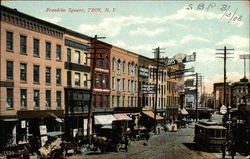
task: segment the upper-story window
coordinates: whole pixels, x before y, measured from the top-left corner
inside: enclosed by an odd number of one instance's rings
[[[109,58],[110,57],[106,56],[105,61],[106,69],[109,69]]]
[[[84,74],[83,81],[84,88],[87,88],[88,86],[88,74]]]
[[[6,74],[7,77],[7,80],[13,80],[13,61],[7,61],[6,68],[7,71],[6,72],[7,76]]]
[[[22,108],[26,108],[27,106],[27,90],[25,89],[21,89],[20,92],[20,100],[21,106]]]
[[[62,73],[61,69],[56,69],[56,84],[60,85],[61,83],[61,71]]]
[[[75,73],[75,86],[80,87],[80,73]]]
[[[119,58],[117,61],[117,74],[120,74],[120,72],[121,68],[120,70],[121,66],[120,68],[121,62]]]
[[[57,91],[56,93],[56,97],[57,107],[61,107],[61,99],[62,99],[61,95],[61,91]]]
[[[123,73],[125,73],[126,63],[124,59],[122,66],[123,70]]]
[[[20,80],[22,81],[26,81],[27,77],[26,79],[27,75],[27,64],[21,63],[20,66]]]
[[[45,53],[46,51],[46,59],[50,59],[51,57],[51,43],[50,42],[46,42]]]
[[[46,78],[46,82],[47,84],[51,83],[51,68],[50,67],[46,67],[46,72],[45,76]]]
[[[56,45],[56,60],[61,60],[61,45]]]
[[[132,63],[131,68],[131,76],[134,76],[135,67],[134,63]]]
[[[135,75],[137,75],[138,71],[138,67],[136,63],[135,65]]]
[[[113,56],[112,63],[112,71],[115,71],[115,58]]]
[[[120,80],[121,79],[117,79],[117,91],[120,92],[121,91]]]
[[[109,86],[109,76],[107,74],[105,77],[105,88],[108,88]]]
[[[71,62],[71,49],[69,48],[67,48],[67,62]]]
[[[100,52],[98,62],[99,68],[103,68],[103,57],[101,53]]]
[[[27,36],[21,35],[20,36],[20,53],[27,53]]]
[[[128,62],[128,74],[130,74],[130,62]]]
[[[87,65],[88,63],[88,54],[86,53],[84,53],[84,65]]]
[[[40,43],[38,39],[33,39],[33,55],[35,56],[39,56],[39,43]]]
[[[6,49],[9,51],[13,51],[13,32],[11,32],[7,31],[6,34]]]
[[[39,66],[38,65],[34,65],[33,68],[33,79],[34,83],[39,83]]]
[[[7,88],[7,105],[5,105],[9,108],[12,108],[13,106],[13,88]]]
[[[34,108],[35,107],[39,107],[40,105],[40,94],[39,90],[34,90],[33,103]]]
[[[81,64],[80,63],[80,51],[75,51],[75,63]]]
[[[50,90],[46,90],[46,100],[45,104],[46,102],[46,107],[50,107],[51,105],[51,91]]]

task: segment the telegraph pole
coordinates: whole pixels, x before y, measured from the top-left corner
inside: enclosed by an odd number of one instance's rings
[[[97,49],[103,49],[101,48],[97,48],[96,45],[98,43],[97,40],[102,38],[106,38],[104,37],[97,37],[97,35],[95,35],[95,37],[90,39],[91,48],[89,49],[93,49],[93,53],[91,50],[92,53],[89,53],[93,56],[89,59],[92,59],[91,76],[90,94],[90,95],[88,107],[88,115],[87,130],[87,134],[89,145],[91,144],[91,134],[92,118],[92,107],[93,103],[92,99],[93,95],[95,76],[94,76],[95,74],[96,62],[97,57],[96,56],[97,52],[96,54]]]
[[[196,85],[195,83],[196,90],[195,88],[196,92],[195,90],[196,95],[195,96],[196,100],[195,98],[196,104],[196,122],[198,122],[198,103],[199,105],[198,100],[198,87],[200,84],[199,85],[200,81],[199,81],[201,77],[201,76],[198,75],[201,73],[196,73],[195,75],[196,81]]]
[[[158,98],[157,100],[158,96],[158,85],[159,67],[160,53],[163,53],[161,52],[160,51],[160,47],[159,47],[155,49],[152,49],[156,51],[152,53],[155,53],[156,57],[155,56],[156,60],[156,83],[155,90],[156,88],[155,96],[156,100],[155,98],[154,109],[154,132],[156,135],[156,127],[157,121],[156,123],[157,119],[156,121],[157,106],[157,104]]]
[[[225,51],[222,53],[215,53],[218,55],[222,55],[224,56],[220,56],[216,58],[223,58],[224,60],[224,94],[223,99],[224,97],[223,101],[223,105],[225,105],[225,106],[227,105],[227,113],[228,111],[229,113],[229,109],[228,105],[226,104],[226,77],[227,79],[226,74],[226,62],[227,58],[231,58],[233,57],[229,57],[226,55],[232,54],[234,53],[229,53],[226,51],[231,50],[235,50],[233,49],[227,49],[225,45],[224,49],[215,49],[219,51]]]

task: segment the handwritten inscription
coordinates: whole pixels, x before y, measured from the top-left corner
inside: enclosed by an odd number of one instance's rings
[[[46,8],[46,10],[44,11],[49,12],[60,12],[67,13],[65,12],[72,13],[109,13],[116,12],[117,10],[117,8]]]
[[[200,3],[197,5],[193,4],[189,4],[188,7],[185,8],[188,10],[203,10],[208,11],[214,8],[215,8],[222,12],[222,14],[221,19],[226,18],[229,20],[227,22],[229,23],[233,21],[234,22],[238,22],[236,21],[240,22],[242,20],[243,16],[238,14],[237,15],[238,9],[237,7],[236,9],[232,11],[231,5],[226,4],[218,5],[214,2],[211,3],[207,3],[209,4],[204,3]]]

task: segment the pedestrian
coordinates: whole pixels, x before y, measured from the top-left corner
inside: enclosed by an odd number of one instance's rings
[[[226,149],[225,144],[224,142],[221,146],[222,156],[223,159],[225,158],[226,150],[225,152]]]
[[[236,151],[235,146],[233,143],[230,148],[232,159],[234,159],[235,155],[236,155]]]

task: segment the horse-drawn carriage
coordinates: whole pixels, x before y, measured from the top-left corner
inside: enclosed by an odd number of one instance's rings
[[[127,120],[116,120],[112,122],[112,125],[108,125],[102,126],[96,136],[95,138],[94,136],[92,142],[95,147],[99,148],[102,153],[104,152],[111,151],[120,151],[121,149],[125,149],[127,152],[128,147],[129,137],[128,125]]]

